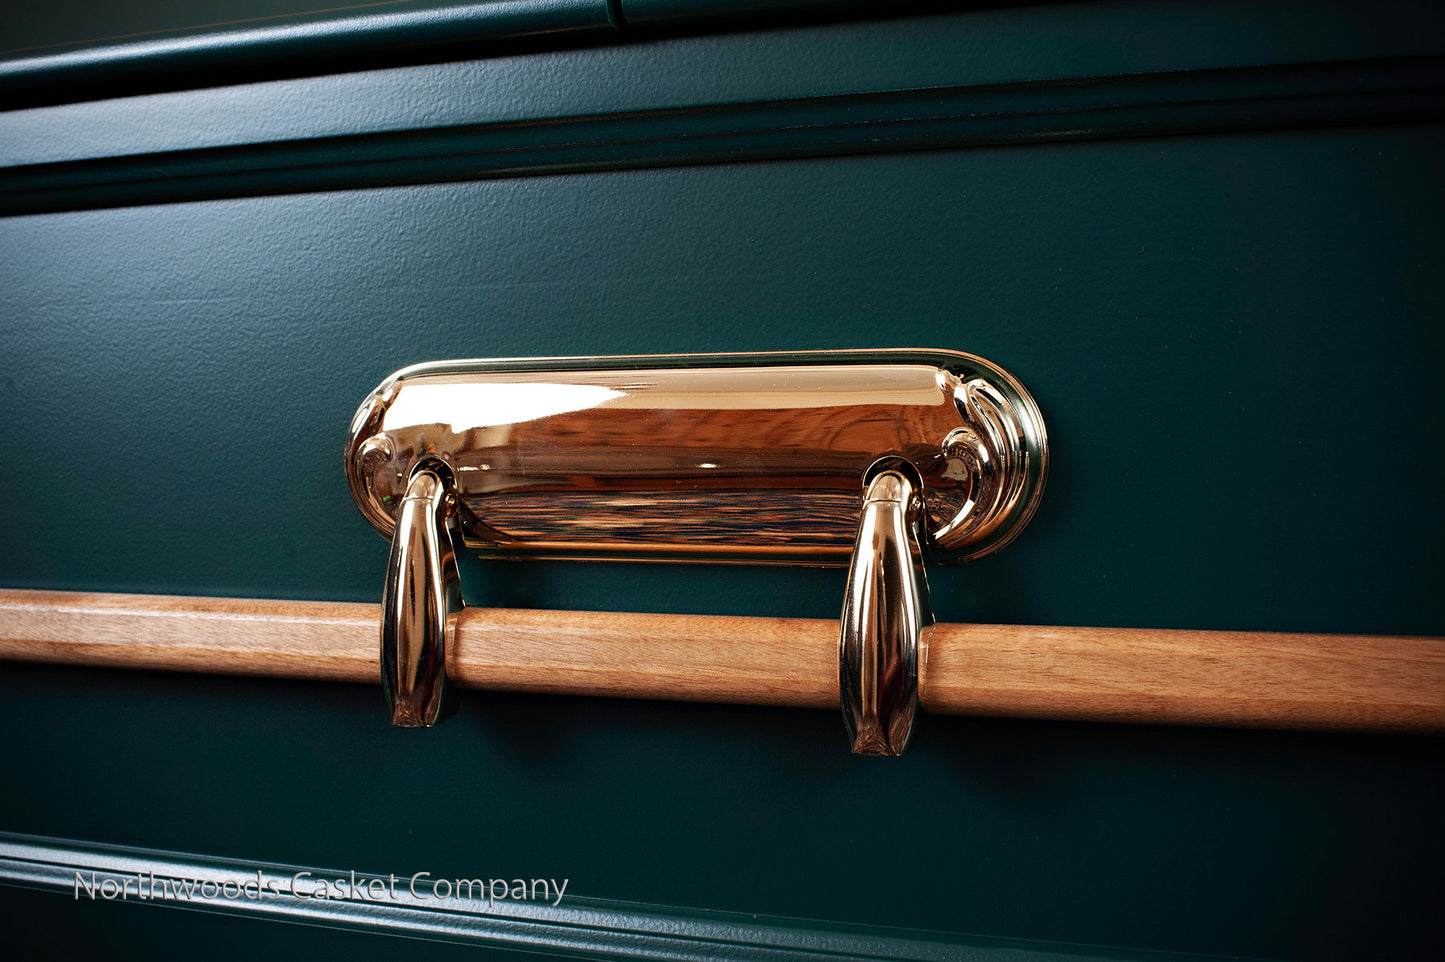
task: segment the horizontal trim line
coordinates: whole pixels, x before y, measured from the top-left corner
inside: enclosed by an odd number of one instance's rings
[[[90,44],[24,54],[0,61],[0,110],[141,94],[475,58],[497,52],[524,53],[537,48],[623,39],[606,0],[494,0],[484,3],[428,9],[378,9],[341,16],[288,17],[220,29],[214,26],[159,34],[123,42]]]
[[[941,13],[970,6],[960,0],[738,0],[642,0],[500,0],[462,5],[430,6],[423,0],[413,4],[261,18],[232,24],[211,24],[118,38],[107,38],[0,53],[0,110],[187,89],[473,59],[480,56],[527,53],[578,45],[623,43],[640,39]]]
[[[887,929],[564,896],[555,907],[544,901],[489,901],[477,898],[413,899],[402,875],[394,898],[370,900],[298,898],[287,894],[297,873],[312,873],[305,882],[313,891],[317,879],[350,881],[351,872],[235,860],[0,832],[0,884],[36,889],[75,899],[77,872],[88,880],[93,871],[97,890],[104,879],[132,881],[126,902],[310,924],[347,930],[597,959],[734,960],[741,958],[795,962],[807,960],[961,960],[967,962],[1060,962],[1082,958],[1136,960],[1181,958],[1173,953],[1119,951],[898,929]],[[272,898],[179,897],[163,882],[177,879],[193,884],[259,880],[261,890],[282,893]],[[161,881],[160,898],[137,899],[136,874]],[[393,873],[355,870],[358,879],[386,879]],[[90,894],[83,888],[74,911],[84,913]]]
[[[317,138],[18,166],[0,172],[0,215],[7,215],[563,173],[1116,138],[1417,122],[1445,118],[1445,57],[1431,57],[1200,70],[1054,81],[959,86],[603,114]]]

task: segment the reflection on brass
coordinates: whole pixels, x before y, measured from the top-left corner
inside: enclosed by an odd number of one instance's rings
[[[392,715],[392,724],[401,727],[429,727],[446,718],[453,706],[446,664],[457,613],[461,610],[460,586],[451,540],[457,515],[440,473],[424,465],[411,476],[402,500],[386,577],[381,626],[381,670],[383,687]]]
[[[909,743],[918,704],[919,680],[927,633],[933,625],[917,532],[922,505],[909,480],[899,471],[882,471],[869,483],[864,499],[843,607],[839,648],[839,686],[846,729],[854,754],[901,755]]]
[[[865,473],[882,459],[907,463],[921,484],[920,540],[935,561],[965,561],[998,549],[1016,535],[1034,511],[1046,477],[1046,433],[1036,405],[1015,378],[980,357],[938,349],[847,352],[438,362],[406,368],[386,380],[363,402],[353,422],[347,446],[347,473],[354,499],[377,529],[390,537],[414,467],[428,461],[442,466],[457,496],[459,530],[469,549],[488,556],[846,564],[852,552]]]

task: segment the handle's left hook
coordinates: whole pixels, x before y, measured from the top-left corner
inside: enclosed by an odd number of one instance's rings
[[[453,543],[458,527],[458,508],[446,478],[434,468],[423,464],[413,471],[399,510],[387,571],[381,625],[381,675],[394,726],[427,727],[441,722],[455,710],[455,700],[446,668],[462,603]]]

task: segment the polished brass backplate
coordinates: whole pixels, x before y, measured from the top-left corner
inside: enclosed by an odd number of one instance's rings
[[[1032,398],[1011,375],[980,357],[945,350],[875,350],[871,351],[450,361],[409,366],[383,381],[356,412],[347,446],[347,475],[356,504],[379,531],[390,538],[414,468],[428,462],[447,476],[456,494],[466,547],[486,556],[846,565],[850,556],[866,479],[878,465],[895,462],[921,486],[924,545],[932,561],[967,561],[1002,547],[1028,522],[1043,489],[1048,456],[1043,421]]]

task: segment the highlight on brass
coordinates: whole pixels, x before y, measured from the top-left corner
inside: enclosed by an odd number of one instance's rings
[[[360,510],[384,536],[411,541],[419,513],[408,510],[418,467],[426,464],[446,493],[448,535],[476,554],[492,557],[852,565],[840,643],[840,686],[855,751],[895,754],[905,745],[925,649],[920,646],[927,606],[920,559],[958,564],[1007,545],[1029,521],[1041,495],[1047,471],[1047,437],[1037,404],[1013,376],[982,358],[952,350],[901,350],[446,361],[409,366],[388,378],[365,399],[353,419],[346,448],[347,483]],[[432,651],[427,645],[392,638],[393,651]],[[401,551],[394,550],[387,597],[404,579],[394,577]],[[896,497],[906,488],[906,512]]]

